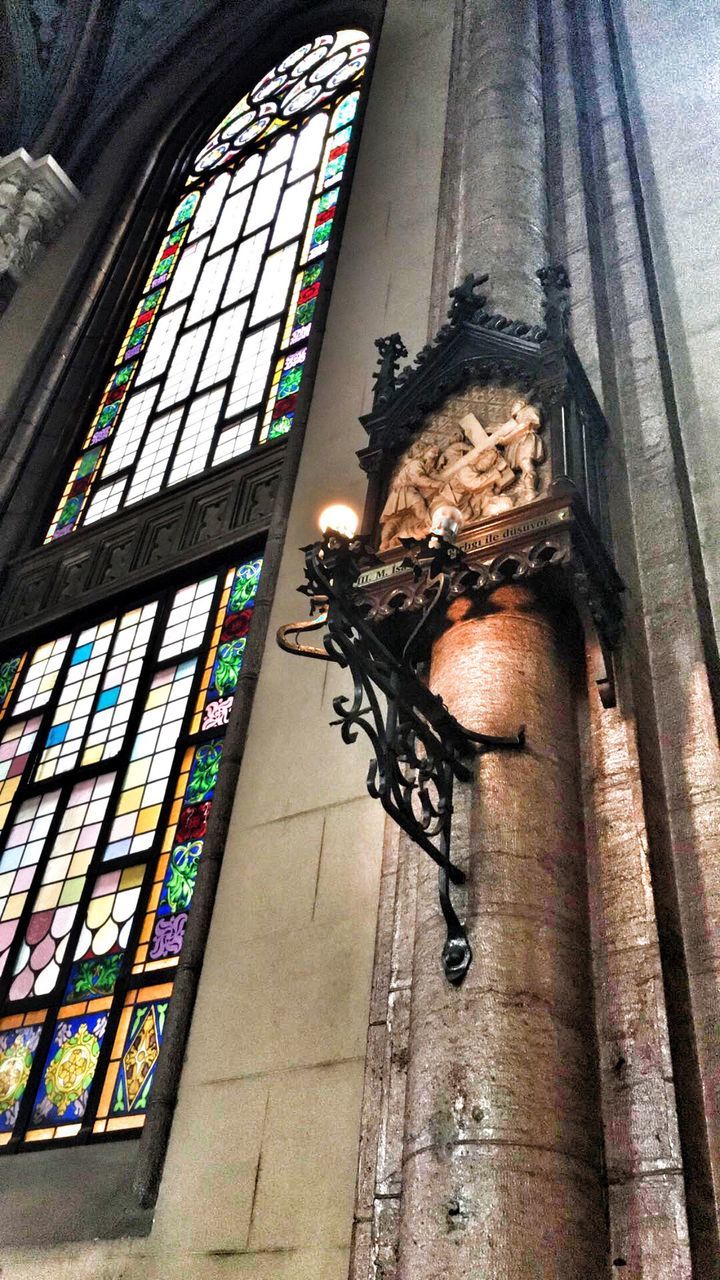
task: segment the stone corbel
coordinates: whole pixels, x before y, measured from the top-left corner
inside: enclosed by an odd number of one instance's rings
[[[502,515],[460,535],[457,543],[461,556],[454,572],[449,599],[466,595],[480,600],[505,583],[536,579],[557,603],[572,603],[578,613],[585,635],[594,678],[603,707],[613,707],[616,701],[612,653],[621,637],[622,621],[620,597],[624,587],[574,485],[567,481],[553,485],[550,492],[532,503]],[[396,553],[361,574],[356,583],[358,603],[367,620],[381,627],[402,625],[401,619],[425,608],[427,584],[415,578],[405,555]]]
[[[57,237],[80,200],[80,193],[50,154],[35,160],[23,147],[0,159],[0,314],[5,310],[17,288],[41,255]]]

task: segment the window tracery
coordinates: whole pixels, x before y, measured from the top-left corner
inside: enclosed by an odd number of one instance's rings
[[[185,188],[172,214],[48,532],[46,541],[53,541],[282,436],[291,430],[357,106],[369,45],[364,32],[345,29],[333,35],[321,35],[280,62],[231,110],[189,165]]]

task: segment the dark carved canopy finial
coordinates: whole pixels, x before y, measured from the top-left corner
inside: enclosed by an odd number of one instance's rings
[[[563,342],[567,336],[570,301],[569,297],[570,279],[564,266],[560,264],[552,264],[539,269],[537,273],[544,295],[543,306],[545,322],[549,337],[554,341]]]
[[[487,295],[475,292],[490,279],[488,274],[476,275],[472,272],[467,274],[461,283],[453,288],[448,295],[452,301],[448,314],[451,324],[457,325],[466,320],[470,320],[475,313],[483,309],[487,301]]]
[[[377,409],[388,401],[396,389],[396,376],[399,359],[408,357],[408,352],[399,333],[396,332],[385,337],[381,337],[375,340],[375,345],[379,352],[378,370],[373,375],[375,383],[373,403],[373,408]]]

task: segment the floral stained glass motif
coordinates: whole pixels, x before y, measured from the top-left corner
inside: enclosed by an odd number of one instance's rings
[[[291,53],[266,75],[230,111],[188,167],[189,179],[156,250],[141,296],[135,300],[111,375],[48,531],[47,540],[68,536],[87,522],[92,523],[286,434],[292,425],[305,364],[296,347],[311,336],[347,158],[369,46],[363,31],[344,30],[319,37]],[[286,366],[295,370],[292,392],[282,389]]]
[[[74,1136],[78,1131],[87,1106],[89,1091],[93,1081],[108,1020],[107,1009],[95,1007],[91,1013],[85,1010],[72,1016],[61,1017],[56,1024],[44,1068],[40,1087],[33,1111],[27,1138],[35,1141],[62,1135]]]
[[[19,1106],[24,1094],[40,1039],[44,1017],[44,1012],[31,1011],[23,1017],[16,1016],[0,1020],[0,1145],[5,1145],[10,1139],[18,1118]]]
[[[0,717],[1,717],[9,701],[20,670],[22,659],[21,655],[8,659],[0,665]]]
[[[215,737],[186,753],[176,786],[175,796],[139,942],[134,971],[174,964],[181,948],[206,833],[222,753],[222,738]],[[192,725],[192,733],[221,733],[227,725],[241,668],[263,561],[255,559],[230,571],[226,577],[215,618],[213,632],[196,702]]]
[[[170,983],[130,992],[121,1016],[94,1128],[95,1133],[142,1125],[159,1055],[172,987]]]
[[[36,651],[32,663],[23,658],[10,678],[0,751],[0,806],[7,785],[5,828],[0,838],[0,1148],[82,1138],[142,1124],[162,1037],[171,991],[201,861],[222,755],[222,741],[240,670],[262,563],[255,559],[166,593],[119,617],[102,619]],[[75,771],[61,768],[50,779],[40,775],[38,750],[58,723],[82,726],[66,736],[76,742]]]

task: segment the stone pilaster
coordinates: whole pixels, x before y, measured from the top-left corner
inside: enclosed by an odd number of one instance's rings
[[[541,319],[540,292],[534,272],[547,260],[547,206],[545,184],[545,144],[540,43],[536,0],[508,0],[500,6],[495,0],[458,0],[450,84],[438,239],[435,258],[431,331],[445,313],[447,290],[471,270],[489,271],[492,285],[492,309],[533,322]]]
[[[0,314],[6,308],[19,284],[45,249],[55,240],[80,200],[80,193],[50,154],[35,160],[22,147],[0,159]]]

